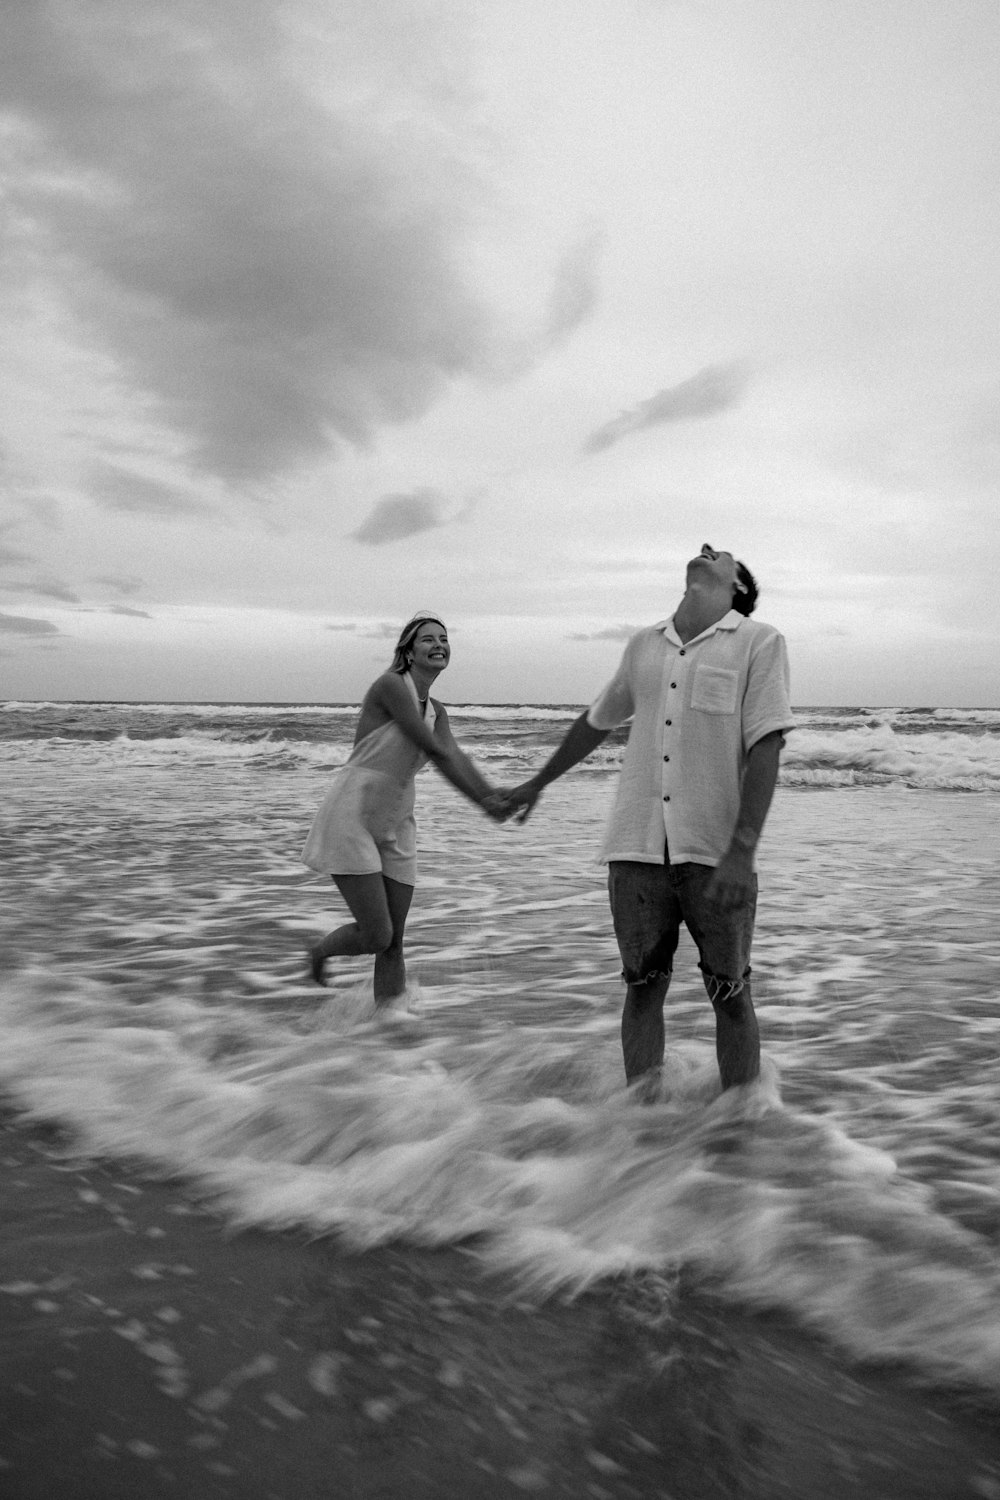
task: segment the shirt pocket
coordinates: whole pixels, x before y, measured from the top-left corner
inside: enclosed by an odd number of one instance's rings
[[[733,670],[702,665],[695,670],[691,702],[691,708],[714,714],[734,714],[737,707],[738,673]]]

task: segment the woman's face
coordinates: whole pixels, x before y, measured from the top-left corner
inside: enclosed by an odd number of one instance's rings
[[[431,672],[439,672],[447,666],[450,659],[450,649],[446,627],[435,621],[426,621],[418,630],[411,647],[412,664]]]

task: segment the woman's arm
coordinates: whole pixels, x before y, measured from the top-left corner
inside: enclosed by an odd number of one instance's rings
[[[378,679],[370,691],[369,700],[392,718],[411,741],[428,756],[447,779],[460,791],[478,805],[483,807],[493,790],[455,743],[451,733],[447,713],[441,704],[434,702],[437,717],[435,727],[431,730],[419,712],[410,690],[399,674],[386,672]]]
[[[435,759],[436,766],[448,780],[479,806],[484,807],[496,794],[469,756],[458,745],[453,736],[446,709],[434,699],[436,715],[434,734],[439,746],[439,754]]]

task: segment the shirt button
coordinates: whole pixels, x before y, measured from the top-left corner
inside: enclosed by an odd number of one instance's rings
[[[677,686],[676,682],[671,682],[670,687],[675,690]]]
[[[672,723],[672,720],[668,719],[664,722],[667,727],[670,727]]]
[[[663,759],[666,762],[668,762],[670,758],[669,755],[664,754]]]
[[[665,802],[669,802],[670,798],[670,796],[668,795],[664,795],[663,799]]]
[[[680,649],[678,654],[682,657],[686,655],[685,649],[681,648],[683,649]]]

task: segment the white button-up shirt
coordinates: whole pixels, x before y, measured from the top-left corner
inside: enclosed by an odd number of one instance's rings
[[[789,671],[784,637],[772,627],[730,610],[721,620],[684,644],[669,619],[640,631],[628,642],[618,672],[591,706],[586,717],[594,729],[610,730],[633,718],[613,806],[600,859],[663,863],[665,838],[671,864],[690,862],[716,867],[726,852],[736,825],[747,753],[765,734],[794,728],[789,696]]]

